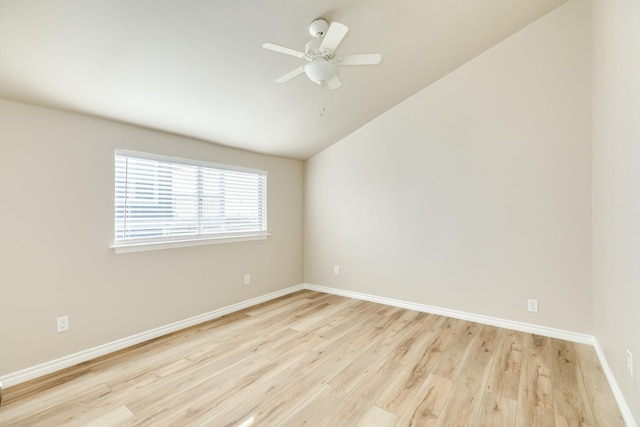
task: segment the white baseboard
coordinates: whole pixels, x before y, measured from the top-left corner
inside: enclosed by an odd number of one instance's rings
[[[602,349],[596,337],[594,340],[594,347],[603,370],[623,417],[627,427],[638,427],[638,425],[634,419],[630,409],[612,372]]]
[[[525,323],[470,313],[433,306],[411,302],[333,288],[309,284],[304,284],[305,289],[357,299],[403,308],[455,318],[504,328],[561,339],[569,341],[593,345],[594,343],[594,337],[590,335]]]
[[[304,285],[298,285],[228,306],[206,313],[150,330],[66,356],[6,375],[0,377],[0,387],[7,388],[57,371],[111,353],[167,334],[217,318],[303,289]]]

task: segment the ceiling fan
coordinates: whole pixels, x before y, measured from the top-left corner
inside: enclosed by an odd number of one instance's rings
[[[359,54],[336,57],[334,52],[348,31],[348,27],[338,22],[332,22],[330,26],[325,19],[319,18],[311,22],[309,26],[309,32],[315,39],[310,41],[306,44],[304,52],[271,43],[264,43],[263,48],[292,56],[308,61],[308,63],[289,72],[274,81],[284,83],[301,74],[305,73],[311,81],[320,85],[326,84],[330,89],[338,89],[342,84],[337,75],[337,65],[372,65],[379,64],[382,58],[381,54]]]

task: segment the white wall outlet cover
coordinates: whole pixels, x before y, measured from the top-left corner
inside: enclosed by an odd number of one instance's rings
[[[57,331],[58,332],[63,332],[68,330],[69,328],[69,317],[67,316],[61,316],[56,319]]]

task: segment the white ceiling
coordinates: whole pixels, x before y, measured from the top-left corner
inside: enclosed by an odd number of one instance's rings
[[[309,0],[0,0],[0,98],[80,112],[249,150],[299,159],[309,158],[515,32],[568,0]],[[273,80],[305,62],[261,48],[266,41],[302,50],[309,39],[308,24],[318,16],[344,23],[350,30],[337,50],[337,54],[380,53],[384,56],[381,65],[341,67],[338,74],[344,85],[335,91],[311,83],[304,74],[282,85]]]

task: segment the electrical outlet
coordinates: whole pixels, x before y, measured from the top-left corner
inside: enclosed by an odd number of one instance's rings
[[[334,268],[334,274],[336,275],[340,275],[340,267],[337,265],[335,265]]]
[[[628,371],[631,377],[634,377],[633,364],[633,359],[632,352],[628,349],[626,350],[627,354],[627,365]]]
[[[56,319],[57,323],[57,331],[58,333],[63,332],[69,330],[69,319],[68,314],[64,316],[59,317]]]
[[[251,281],[251,275],[249,274],[245,274],[244,277],[244,285],[250,285]]]
[[[538,311],[538,300],[536,299],[528,299],[528,311],[531,312],[537,313]]]

